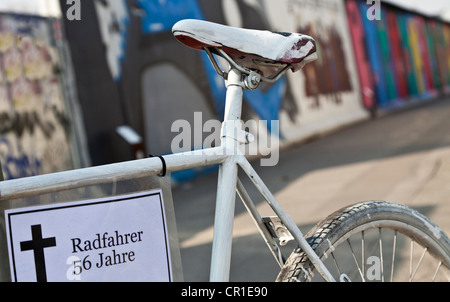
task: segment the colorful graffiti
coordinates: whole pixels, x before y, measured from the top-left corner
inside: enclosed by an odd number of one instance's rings
[[[450,87],[449,66],[449,53],[450,45],[447,37],[450,25],[396,8],[392,6],[382,5],[381,19],[371,21],[366,17],[367,5],[365,1],[347,0],[346,5],[347,15],[353,43],[363,93],[362,97],[367,107],[371,106],[375,100],[378,107],[387,108],[394,106],[398,106],[411,99],[427,99]]]
[[[275,132],[280,134],[283,143],[289,144],[307,137],[325,129],[367,117],[367,112],[361,105],[352,53],[348,47],[350,39],[347,29],[343,2],[332,0],[214,0],[160,0],[119,1],[103,0],[83,3],[84,13],[81,21],[73,22],[65,21],[67,35],[70,43],[77,75],[80,101],[84,114],[91,156],[95,165],[131,159],[126,151],[121,149],[116,141],[115,128],[126,123],[144,137],[147,154],[162,154],[170,152],[170,125],[177,119],[191,120],[194,111],[202,111],[206,119],[222,119],[226,91],[223,79],[218,76],[205,53],[192,50],[183,46],[172,36],[171,27],[179,20],[189,18],[201,19],[219,23],[255,29],[309,33],[315,37],[320,45],[320,59],[301,72],[289,74],[273,84],[263,83],[257,91],[245,91],[243,119],[257,119],[268,121],[268,131],[272,133],[269,121],[280,121],[280,128]],[[99,115],[112,116],[107,122],[101,124],[95,119]],[[93,90],[90,78],[95,78],[97,84]],[[89,40],[89,49],[84,43]]]
[[[364,29],[360,15],[359,9],[355,2],[350,1],[346,3],[347,7],[347,12],[350,32],[352,37],[352,41],[354,48],[355,59],[357,62],[357,68],[360,81],[362,101],[366,108],[374,110],[376,105],[375,94],[373,84],[373,78],[370,65],[369,55],[366,49],[366,44],[360,43],[365,37]]]
[[[304,71],[306,78],[306,96],[315,98],[314,107],[320,107],[319,98],[320,95],[332,95],[336,104],[342,103],[339,94],[340,92],[353,91],[347,66],[346,57],[343,50],[342,40],[340,35],[336,28],[329,25],[325,25],[318,21],[313,24],[309,24],[305,27],[299,27],[297,31],[315,37],[318,49],[319,59],[313,64],[306,65]],[[315,30],[315,28],[320,28],[320,30]]]
[[[148,0],[126,1],[97,0],[83,3],[84,17],[76,23],[65,21],[77,74],[81,105],[84,113],[91,155],[95,165],[131,159],[116,141],[115,128],[126,123],[144,137],[146,152],[152,154],[164,154],[170,151],[170,126],[176,119],[191,120],[194,111],[202,111],[206,119],[220,119],[224,111],[225,87],[223,81],[216,73],[205,54],[182,46],[172,37],[171,28],[180,19],[193,18],[247,28],[304,33],[311,35],[317,40],[319,59],[297,74],[290,73],[275,84],[262,85],[258,91],[245,91],[244,119],[280,120],[281,143],[289,144],[344,124],[367,118],[378,109],[400,105],[412,98],[429,98],[449,86],[450,55],[449,50],[450,34],[449,25],[382,4],[380,20],[369,20],[366,15],[370,5],[361,0],[167,0]],[[110,116],[107,122],[99,123],[96,117],[102,115]],[[97,84],[94,89],[90,82],[94,77]]]
[[[69,115],[65,109],[59,76],[60,64],[58,51],[54,44],[51,22],[42,18],[8,14],[0,14],[0,160],[5,179],[11,179],[69,169],[73,168],[69,146],[70,120]]]
[[[30,176],[38,175],[40,172],[41,161],[34,156],[26,154],[21,151],[16,152],[11,144],[8,140],[4,138],[0,138],[0,158],[2,165],[3,174],[4,179],[13,179]]]
[[[115,81],[120,80],[121,72],[121,63],[125,56],[126,41],[128,30],[129,14],[125,0],[121,0],[119,1],[113,1],[109,2],[103,1],[94,1],[99,21],[99,28],[102,36],[102,40],[106,48],[106,56],[111,73]]]

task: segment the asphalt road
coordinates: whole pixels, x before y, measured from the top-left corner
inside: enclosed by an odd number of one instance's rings
[[[401,203],[418,209],[441,227],[446,233],[450,233],[450,97],[424,103],[342,129],[319,139],[292,147],[281,152],[279,164],[273,167],[254,167],[288,213],[305,233],[321,219],[344,206],[367,200],[385,200]],[[173,189],[173,194],[185,281],[208,281],[213,227],[217,173],[213,173]],[[237,200],[233,238],[233,251],[230,281],[274,281],[277,275],[279,268],[238,198]],[[247,186],[263,216],[270,213],[267,206],[256,192]],[[288,245],[284,250],[288,255],[293,246]]]

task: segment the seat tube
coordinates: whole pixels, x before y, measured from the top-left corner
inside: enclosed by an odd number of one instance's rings
[[[219,166],[219,171],[214,229],[210,276],[210,282],[225,282],[229,281],[231,258],[233,225],[235,208],[237,176],[238,171],[236,158],[238,153],[239,144],[234,133],[238,133],[242,128],[241,123],[242,102],[243,94],[241,73],[233,68],[229,73],[227,83],[227,91],[224,121],[221,138],[222,149],[227,155],[226,160]]]

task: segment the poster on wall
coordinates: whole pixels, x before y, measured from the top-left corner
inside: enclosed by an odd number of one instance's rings
[[[346,0],[346,7],[353,47],[355,51],[361,85],[363,86],[363,95],[365,102],[368,96],[365,92],[371,92],[378,107],[385,110],[401,106],[412,100],[428,100],[434,98],[441,92],[445,92],[450,84],[450,77],[448,77],[448,64],[450,56],[448,51],[449,40],[446,36],[445,29],[449,26],[440,20],[431,18],[387,4],[380,7],[380,14],[378,19],[374,20],[367,18],[367,2],[359,0]]]
[[[324,0],[315,1],[305,0],[286,0],[282,1],[263,1],[267,16],[271,23],[274,30],[281,31],[297,32],[311,36],[316,40],[318,60],[306,65],[302,71],[297,73],[288,75],[288,79],[298,110],[298,114],[294,120],[288,119],[286,114],[280,114],[281,130],[287,141],[293,141],[312,134],[316,134],[357,120],[367,118],[368,114],[361,99],[354,52],[351,46],[351,37],[348,30],[344,2],[340,1]]]
[[[55,42],[55,32],[53,26],[57,24],[46,18],[0,13],[0,159],[5,179],[11,179],[66,170],[73,168],[70,133],[71,129],[71,115],[66,108],[61,79],[61,73],[62,63]]]

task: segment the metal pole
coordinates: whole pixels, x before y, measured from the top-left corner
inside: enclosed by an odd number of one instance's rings
[[[163,166],[160,158],[149,158],[145,159],[87,168],[31,177],[17,179],[0,182],[0,202],[54,192],[102,184],[114,181],[118,181],[154,175],[161,173]],[[224,161],[225,157],[220,147],[204,150],[198,150],[164,156],[168,173],[197,167],[200,167],[218,164]]]

